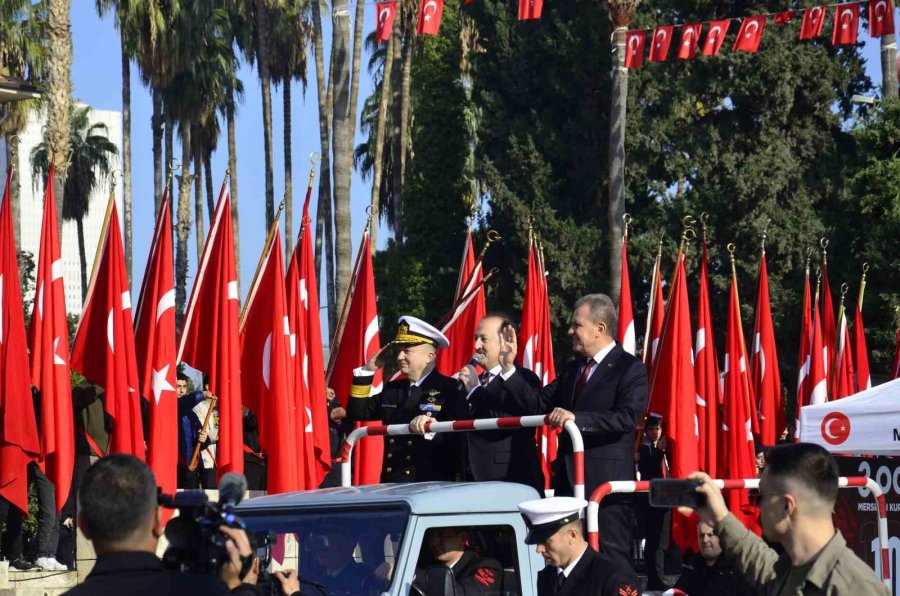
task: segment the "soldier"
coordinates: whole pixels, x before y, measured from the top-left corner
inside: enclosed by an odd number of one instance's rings
[[[399,319],[397,335],[362,367],[354,369],[354,379],[347,407],[347,418],[352,421],[379,420],[384,424],[409,424],[412,419],[420,415],[441,421],[453,419],[458,397],[458,382],[435,371],[436,350],[450,346],[447,337],[433,326],[415,317],[405,316]],[[406,482],[440,480],[455,480],[458,470],[458,442],[452,434],[430,436],[399,436],[386,438],[381,478],[382,482]],[[370,396],[371,385],[376,371],[383,366],[385,352],[392,345],[398,346],[397,362],[399,370],[406,378],[386,382],[382,391]]]
[[[455,594],[459,596],[498,594],[506,593],[503,589],[503,568],[497,560],[481,556],[473,550],[466,548],[469,533],[463,527],[441,527],[428,529],[425,536],[425,548],[429,549],[436,564],[446,566],[452,570]],[[425,594],[440,593],[441,586],[431,586],[428,582],[428,577],[423,569],[418,569],[414,583]]]

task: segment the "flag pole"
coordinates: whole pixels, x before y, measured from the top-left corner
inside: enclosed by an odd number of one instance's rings
[[[858,301],[858,307],[860,314],[863,306],[864,294],[866,285],[866,281],[867,273],[869,269],[869,263],[863,263],[863,270],[862,274],[859,288]]]
[[[846,317],[845,302],[845,296],[849,289],[848,283],[843,283],[840,289],[841,295],[838,312],[837,323],[837,341],[841,344],[840,332],[845,315]],[[837,375],[837,371],[840,364],[839,360],[840,354],[837,348],[839,346],[834,346],[833,353],[832,365],[829,371],[829,388],[834,387],[834,383]],[[846,345],[843,345],[841,350],[846,349]],[[844,338],[844,344],[846,341],[846,334]]]
[[[648,313],[643,346],[642,360],[646,365],[651,351],[649,345],[653,312],[655,311],[657,291],[655,291],[661,272],[661,259],[664,233],[661,229],[658,244],[658,249],[655,264],[651,281],[650,300],[648,307]]]
[[[444,314],[434,326],[440,329],[450,321],[456,313],[459,307],[469,302],[473,295],[481,289],[499,269],[494,268],[485,275],[482,280],[478,283],[468,292],[455,302],[451,309]]]
[[[469,278],[465,280],[465,285],[462,286],[464,290],[471,284],[475,274],[481,264],[488,249],[493,243],[502,239],[502,236],[494,230],[489,230],[487,233],[487,240],[476,260]]]
[[[280,216],[285,206],[285,200],[283,199],[280,204],[274,218],[267,235],[262,252],[260,257],[251,283],[250,290],[242,308],[239,321],[239,329],[242,330],[247,312],[253,296],[256,290],[256,285],[264,263],[271,248],[275,235],[278,230]],[[223,180],[223,187],[225,183]]]

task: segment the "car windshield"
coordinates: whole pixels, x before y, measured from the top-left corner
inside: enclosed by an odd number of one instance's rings
[[[296,569],[300,574],[303,594],[324,594],[328,596],[376,596],[389,589],[393,578],[394,556],[399,552],[409,516],[407,509],[398,507],[393,509],[262,513],[247,512],[241,515],[249,531],[255,536],[264,574],[284,569]]]

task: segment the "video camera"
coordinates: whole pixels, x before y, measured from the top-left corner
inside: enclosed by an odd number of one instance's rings
[[[165,535],[169,545],[162,558],[163,566],[168,569],[205,574],[215,574],[229,557],[225,544],[228,538],[218,529],[223,526],[245,530],[244,522],[234,514],[234,509],[241,501],[247,489],[246,479],[240,474],[228,473],[223,475],[218,485],[219,499],[218,503],[211,503],[203,490],[190,490],[170,495],[159,492],[159,504],[164,507],[179,510],[179,515],[170,520],[165,529]],[[252,566],[252,556],[243,564]],[[242,569],[242,576],[247,571]]]

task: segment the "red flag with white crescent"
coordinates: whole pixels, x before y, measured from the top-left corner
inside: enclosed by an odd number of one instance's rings
[[[622,250],[622,257],[619,304],[617,338],[625,351],[633,355],[636,353],[636,339],[629,271],[628,267],[627,250],[627,235],[623,237]]]
[[[810,386],[810,375],[812,342],[811,295],[809,272],[809,263],[807,262],[805,273],[805,285],[801,316],[801,323],[800,340],[798,358],[797,396],[795,410],[795,429],[799,434],[799,413],[802,406],[809,405]]]
[[[443,0],[422,0],[419,8],[417,30],[417,34],[437,35],[439,31],[443,7]]]
[[[456,308],[442,329],[450,343],[449,347],[437,351],[436,370],[446,376],[454,376],[470,359],[474,350],[473,339],[479,322],[485,316],[486,306],[483,286],[479,285],[483,279],[481,263],[476,264],[471,232],[467,232],[454,301]],[[464,302],[459,302],[464,298],[468,299]]]
[[[626,46],[625,67],[630,69],[639,68],[644,64],[644,55],[646,36],[646,31],[641,30],[626,31]]]
[[[743,20],[733,47],[733,51],[742,51],[752,53],[757,53],[764,33],[767,17],[764,15],[749,17],[743,19]]]
[[[34,303],[28,333],[30,347],[31,383],[40,391],[41,427],[39,431],[41,442],[41,459],[45,474],[55,485],[57,513],[61,510],[69,496],[74,466],[74,428],[70,378],[68,330],[63,272],[53,185],[53,171],[51,166],[45,195]]]
[[[751,356],[752,384],[759,411],[760,439],[763,445],[774,446],[786,427],[785,410],[782,404],[781,384],[769,295],[766,254],[762,253],[758,278],[758,292],[756,304],[754,332],[752,340],[753,349]]]
[[[242,407],[240,373],[239,299],[237,286],[231,202],[227,187],[223,183],[188,305],[178,351],[178,362],[184,362],[208,375],[210,392],[218,397],[217,406],[219,413],[219,441],[216,447],[216,467],[218,478],[229,472],[243,473],[243,448]]]
[[[893,34],[895,31],[892,0],[870,0],[869,5],[869,29],[871,37],[880,37],[887,34]]]
[[[900,329],[898,329],[896,333],[895,342],[895,353],[892,366],[891,373],[891,379],[895,379],[900,378]]]
[[[871,376],[868,359],[867,345],[864,326],[861,311],[861,304],[857,304],[855,312],[855,319],[853,327],[852,340],[853,359],[856,381],[856,391],[863,391],[872,388]]]
[[[718,455],[717,446],[719,433],[718,408],[722,401],[719,374],[719,368],[715,344],[715,336],[712,325],[708,283],[707,245],[704,239],[702,247],[702,256],[698,297],[697,326],[695,336],[694,353],[696,392],[700,467],[712,477],[718,478]]]
[[[398,1],[390,1],[388,2],[378,2],[376,5],[376,41],[381,42],[388,41],[392,33],[394,21],[396,16]]]
[[[160,204],[152,243],[137,305],[135,321],[135,344],[142,394],[149,404],[148,462],[162,491],[172,495],[177,487],[178,441],[178,407],[176,389],[176,337],[174,269],[171,213],[169,191],[167,185]]]
[[[834,361],[831,379],[831,399],[838,399],[852,395],[856,392],[849,334],[845,309],[841,306],[839,310],[838,325]]]
[[[712,21],[709,26],[702,50],[703,56],[713,56],[718,55],[730,27],[731,21],[727,19],[723,20]]]
[[[696,57],[702,32],[702,23],[684,24],[681,30],[681,39],[677,54],[678,59],[692,59]]]
[[[662,332],[665,315],[665,306],[661,283],[661,254],[657,254],[656,261],[653,272],[651,292],[645,340],[642,357],[643,361],[647,367],[648,372],[651,376],[657,353]]]
[[[29,363],[19,274],[10,199],[10,186],[13,168],[9,166],[3,199],[0,205],[0,496],[11,503],[24,513],[28,512],[28,491],[27,468],[29,462],[39,457],[41,449],[36,423],[29,377]],[[52,169],[49,178],[52,185]]]
[[[518,7],[518,20],[532,20],[541,18],[543,4],[543,0],[519,0]]]
[[[828,402],[828,390],[827,375],[825,367],[825,352],[823,341],[822,325],[817,295],[813,303],[812,336],[810,350],[809,385],[809,396],[807,405],[819,405]]]
[[[800,30],[799,40],[806,40],[818,38],[822,33],[825,21],[827,17],[827,6],[818,6],[808,8],[805,10]]]
[[[101,251],[95,264],[82,315],[72,347],[71,366],[89,381],[105,389],[105,410],[112,420],[109,452],[132,454],[144,461],[145,453],[137,365],[130,293],[115,197],[111,196],[106,233],[101,239]]]
[[[859,3],[847,3],[838,5],[835,9],[835,14],[832,38],[832,45],[851,45],[857,43],[859,22]]]
[[[822,266],[822,325],[821,329],[822,333],[824,373],[827,379],[830,375],[835,352],[836,342],[836,328],[835,313],[829,281],[827,261]]]
[[[654,62],[663,62],[667,60],[674,30],[674,26],[663,26],[654,28],[649,57],[649,61]]]

